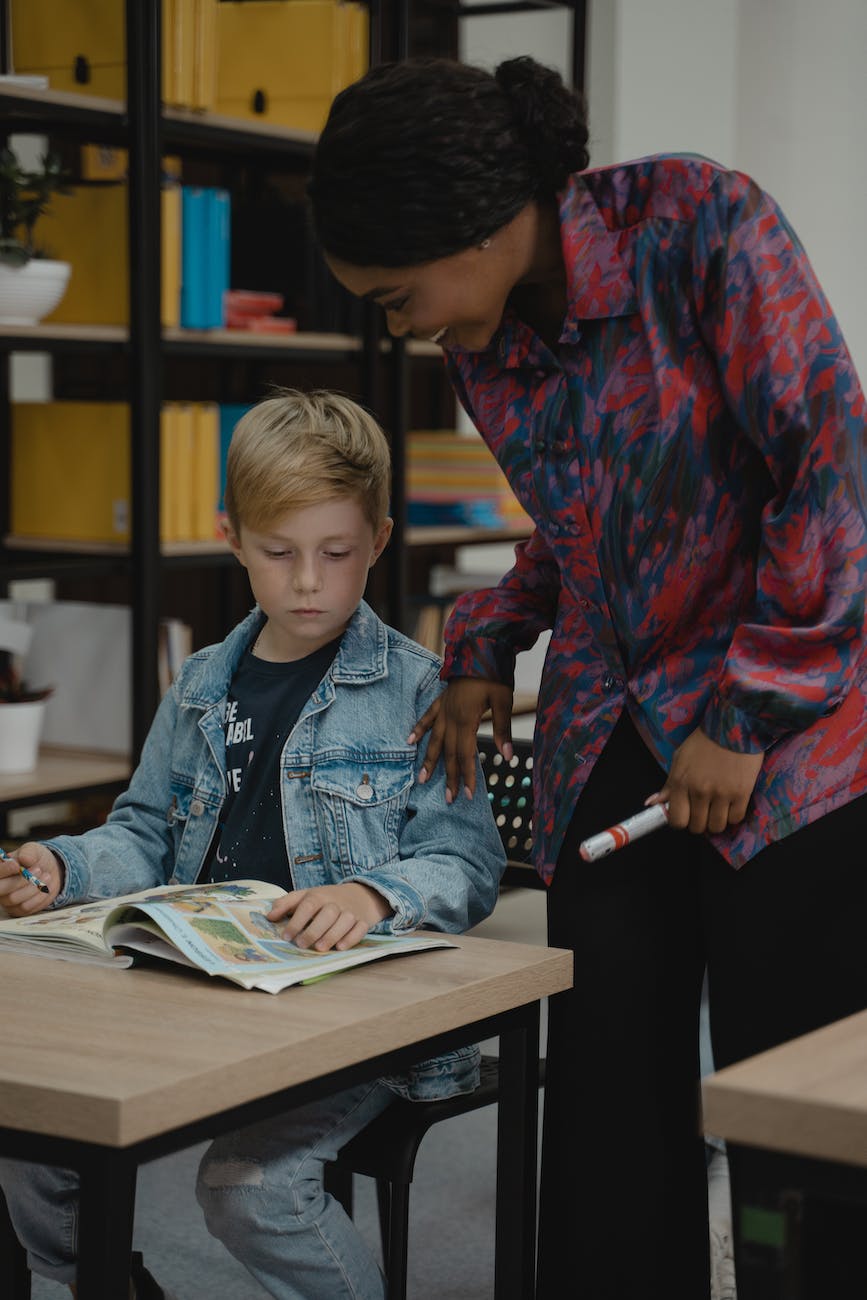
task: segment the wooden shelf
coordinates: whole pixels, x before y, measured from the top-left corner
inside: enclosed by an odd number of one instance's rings
[[[58,323],[29,326],[0,324],[0,351],[39,351],[50,352],[73,351],[122,351],[128,347],[129,333],[124,326],[89,324],[62,324]]]
[[[344,334],[309,332],[290,334],[256,333],[252,331],[217,329],[199,331],[179,328],[170,328],[163,331],[164,352],[175,355],[213,355],[240,357],[253,355],[269,359],[290,358],[299,360],[328,361],[345,357],[357,357],[361,351],[362,343],[360,337]]]
[[[407,528],[406,536],[407,544],[413,547],[426,547],[466,545],[507,542],[517,542],[526,539],[532,535],[533,527],[530,523],[516,527],[502,528],[443,526],[411,526]]]
[[[162,115],[163,140],[167,148],[189,148],[198,152],[270,153],[275,162],[294,165],[301,159],[309,159],[316,141],[315,133],[265,122],[230,117],[215,113],[176,108],[165,108]],[[11,131],[23,133],[57,131],[82,136],[88,133],[96,140],[122,144],[127,134],[128,121],[125,101],[83,94],[0,83],[0,109]]]
[[[163,331],[164,351],[174,355],[212,355],[230,357],[256,356],[269,359],[290,357],[300,360],[330,360],[358,356],[362,347],[360,338],[348,334],[305,332],[285,335],[239,330],[194,330],[170,328]],[[129,347],[129,331],[125,326],[92,324],[46,324],[31,326],[0,325],[0,351],[122,351]]]
[[[128,781],[131,773],[130,760],[125,757],[57,747],[45,746],[40,751],[37,767],[32,773],[0,774],[0,806],[22,806],[101,787],[122,786]]]

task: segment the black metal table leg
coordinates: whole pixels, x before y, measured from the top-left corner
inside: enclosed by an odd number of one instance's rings
[[[535,1273],[538,1119],[539,1003],[529,1008],[525,1025],[500,1036],[500,1097],[498,1107],[496,1243],[495,1248],[495,1300],[532,1300],[535,1294]]]
[[[77,1300],[125,1300],[128,1295],[137,1167],[136,1161],[124,1151],[98,1149],[90,1153],[81,1171],[81,1190]]]

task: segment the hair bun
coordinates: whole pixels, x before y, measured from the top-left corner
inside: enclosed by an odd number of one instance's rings
[[[556,190],[561,188],[569,174],[588,167],[589,157],[587,149],[588,133],[583,98],[564,85],[561,75],[556,70],[543,66],[528,55],[503,61],[495,70],[495,78],[509,100],[515,127],[524,140],[538,172],[542,188]]]

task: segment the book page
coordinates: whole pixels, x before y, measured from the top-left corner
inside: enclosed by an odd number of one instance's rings
[[[255,987],[274,992],[289,985],[316,979],[337,970],[388,955],[439,946],[453,946],[441,936],[428,933],[398,937],[369,935],[349,951],[320,953],[300,948],[282,936],[282,924],[267,920],[272,902],[285,891],[255,881],[237,881],[197,887],[117,909],[106,926],[106,942],[153,953],[155,925],[168,942],[196,966],[212,975],[226,977],[245,987]],[[133,933],[142,914],[150,919],[139,946]]]
[[[55,955],[110,962],[115,960],[113,952],[106,946],[103,931],[106,918],[117,906],[117,898],[36,913],[30,916],[6,919],[0,922],[0,947],[14,947],[16,951],[31,951],[49,956]],[[117,963],[123,966],[131,965],[130,959],[122,958]]]

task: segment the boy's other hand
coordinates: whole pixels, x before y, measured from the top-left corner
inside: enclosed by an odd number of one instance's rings
[[[513,690],[505,684],[485,679],[455,677],[415,726],[409,738],[409,743],[417,743],[429,730],[430,734],[424,761],[419,774],[419,783],[428,780],[443,752],[446,772],[446,802],[453,802],[462,786],[466,797],[473,798],[476,780],[477,732],[483,716],[490,709],[494,741],[499,751],[507,760],[512,757],[511,722]]]
[[[42,911],[52,903],[61,891],[64,881],[64,871],[58,858],[44,845],[34,842],[28,842],[21,846],[12,857],[0,859],[0,906],[12,917],[26,916]],[[44,893],[20,874],[19,865],[25,867],[48,887],[48,893]]]
[[[277,901],[268,914],[268,919],[275,922],[288,918],[281,928],[283,936],[302,948],[323,952],[333,949],[345,950],[358,944],[373,926],[392,912],[385,898],[375,890],[360,882],[348,881],[343,883],[292,891]]]

